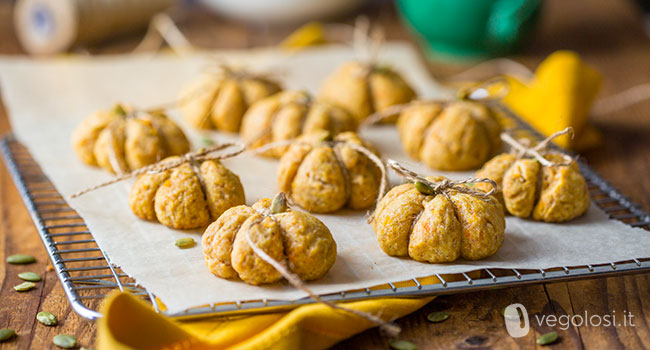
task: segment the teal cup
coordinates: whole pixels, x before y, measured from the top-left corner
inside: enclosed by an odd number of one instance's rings
[[[541,0],[397,0],[398,9],[407,24],[421,40],[429,53],[434,58],[461,58],[474,59],[498,56],[511,53],[529,38],[537,22],[541,6]]]

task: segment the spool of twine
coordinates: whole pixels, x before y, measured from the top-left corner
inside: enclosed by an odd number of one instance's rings
[[[78,44],[92,43],[137,30],[145,28],[154,14],[168,9],[176,0],[22,0],[17,0],[14,9],[14,23],[17,36],[23,47],[29,54],[45,55],[63,52]]]

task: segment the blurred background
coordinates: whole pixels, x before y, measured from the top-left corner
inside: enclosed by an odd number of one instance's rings
[[[522,93],[536,102],[515,106],[526,98],[516,97],[510,106],[530,121],[556,117],[540,115],[538,108],[557,101],[555,94],[568,94],[565,105],[556,107],[571,119],[589,118],[594,131],[581,145],[570,145],[609,179],[629,171],[650,173],[650,102],[644,100],[650,94],[650,0],[322,0],[31,0],[0,0],[0,55],[101,55],[156,50],[161,43],[154,30],[146,35],[152,16],[163,11],[167,16],[157,23],[177,45],[203,49],[239,49],[257,47],[295,48],[343,40],[337,33],[335,23],[354,24],[358,15],[364,15],[375,25],[381,26],[388,41],[396,40],[410,42],[417,48],[433,76],[441,82],[452,83],[458,80],[479,80],[497,74],[517,76],[525,89]],[[547,62],[544,76],[534,76],[534,71],[543,62]],[[569,58],[559,59],[551,53],[569,51]],[[614,96],[636,86],[642,86],[626,96]],[[650,192],[650,183],[640,183],[646,191]],[[648,198],[633,198],[650,205]],[[571,126],[573,119],[564,122]],[[493,58],[507,58],[501,62]],[[615,184],[625,188],[629,184]]]

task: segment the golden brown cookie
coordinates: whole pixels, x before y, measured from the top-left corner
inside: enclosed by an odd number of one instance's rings
[[[341,66],[325,80],[321,88],[319,98],[345,109],[351,113],[356,119],[357,123],[361,123],[369,114],[382,111],[394,105],[406,103],[415,98],[416,94],[406,81],[394,70],[387,66],[367,65],[354,61],[345,63]],[[389,118],[384,121],[394,122],[396,118]]]
[[[133,213],[144,220],[157,221],[169,227],[177,229],[191,229],[204,227],[217,218],[225,211],[230,208],[245,203],[244,190],[238,177],[217,160],[207,160],[200,163],[196,168],[187,163],[159,173],[147,173],[139,176],[135,182],[129,194],[129,205]]]
[[[81,160],[88,165],[99,166],[113,173],[126,173],[144,166],[152,164],[170,156],[183,154],[189,151],[189,143],[182,130],[161,111],[137,111],[121,105],[117,105],[111,110],[96,112],[84,120],[74,131],[72,135],[72,145]]]
[[[261,100],[255,104],[247,111],[242,124],[241,135],[243,141],[255,148],[260,147],[268,143],[291,140],[301,135],[324,129],[334,135],[347,131],[355,131],[357,127],[355,119],[344,110],[326,103],[315,101],[306,93],[302,91],[285,91]],[[262,154],[278,158],[288,149],[284,147],[276,147]]]
[[[500,203],[494,197],[460,192],[451,188],[436,194],[429,185],[421,183],[408,183],[393,188],[382,198],[376,209],[371,222],[381,248],[387,254],[393,256],[408,256],[417,261],[436,263],[452,262],[461,257],[470,260],[484,259],[496,253],[503,243],[505,227],[504,213]],[[431,181],[439,181],[445,178],[427,178]]]
[[[281,89],[279,84],[263,77],[241,74],[226,69],[220,73],[204,74],[186,86],[181,92],[179,106],[183,115],[190,124],[200,129],[216,129],[231,132],[239,132],[243,116],[250,106],[259,100],[279,92]]]
[[[355,149],[354,144],[363,147],[374,153],[373,147],[360,139],[356,133],[350,132],[341,133],[328,142],[327,138],[328,133],[322,131],[301,136],[297,139],[295,144],[291,145],[280,161],[277,174],[277,181],[279,190],[285,192],[292,201],[310,212],[323,213],[333,212],[345,206],[354,209],[364,209],[373,205],[379,193],[381,181],[381,170],[368,156]]]
[[[531,217],[535,220],[550,222],[562,222],[571,220],[583,214],[588,210],[590,203],[590,197],[585,180],[575,162],[565,164],[566,157],[558,153],[544,153],[544,158],[555,165],[549,166],[540,164],[536,158],[522,158],[518,159],[516,155],[506,153],[498,155],[486,163],[483,168],[476,173],[476,177],[486,177],[495,181],[498,185],[502,200],[508,213],[520,217]],[[484,184],[476,184],[476,188],[485,189]]]
[[[274,208],[269,198],[254,203],[253,207],[240,206],[229,209],[207,228],[203,236],[202,246],[206,264],[212,273],[221,278],[234,279],[239,278],[247,283],[255,285],[277,282],[283,277],[275,268],[255,253],[248,241],[252,241],[254,245],[279,263],[285,262],[289,271],[306,281],[318,279],[324,276],[334,264],[337,253],[336,244],[328,228],[320,221],[308,213],[293,210],[285,206]]]
[[[433,169],[456,171],[474,169],[481,165],[500,150],[501,144],[499,136],[501,128],[490,107],[478,102],[460,100],[453,102],[428,102],[418,101],[405,108],[400,114],[397,125],[403,148],[410,156],[423,162]]]

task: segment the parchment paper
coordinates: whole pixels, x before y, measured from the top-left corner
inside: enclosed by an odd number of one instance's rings
[[[99,58],[65,58],[40,61],[5,57],[0,59],[0,79],[4,102],[8,110],[15,135],[26,145],[64,197],[111,177],[104,171],[85,166],[77,158],[70,145],[69,137],[74,127],[91,112],[108,107],[119,101],[145,107],[175,100],[179,89],[197,74],[206,61],[206,57],[196,56],[182,58],[166,56],[116,56]],[[647,232],[608,219],[602,211],[593,206],[586,216],[565,224],[547,224],[507,217],[506,241],[500,251],[489,259],[473,262],[461,261],[451,264],[425,264],[402,258],[389,257],[381,251],[371,228],[365,221],[365,212],[344,211],[335,215],[317,215],[331,230],[338,244],[338,261],[323,279],[308,284],[318,294],[366,287],[440,273],[457,273],[483,268],[544,268],[602,263],[650,256],[650,237]],[[127,181],[91,193],[69,202],[84,219],[99,244],[107,253],[112,261],[162,300],[172,313],[194,306],[239,300],[280,299],[296,299],[305,295],[283,283],[262,287],[250,286],[242,282],[223,280],[212,275],[205,266],[200,247],[180,251],[173,243],[179,238],[191,236],[200,242],[200,231],[180,231],[137,219],[128,209],[127,198],[132,181]],[[267,67],[283,75],[289,88],[304,88],[316,93],[322,79],[343,61],[353,58],[352,50],[342,47],[323,47],[291,55],[271,51],[217,52],[218,56],[254,67]],[[275,161],[247,156],[226,161],[226,165],[240,176],[245,188],[248,204],[275,193]],[[429,76],[411,47],[400,44],[388,44],[380,55],[381,59],[400,68],[422,96],[431,97],[445,93]],[[406,158],[401,149],[396,131],[389,127],[382,127],[362,133],[379,149],[384,158],[394,158],[425,174],[436,173]],[[183,126],[197,147],[202,135],[188,128],[175,110],[171,115]],[[209,134],[223,141],[235,136],[215,133]],[[469,173],[447,174],[453,178],[465,178]],[[391,182],[396,185],[401,180],[391,173]]]

